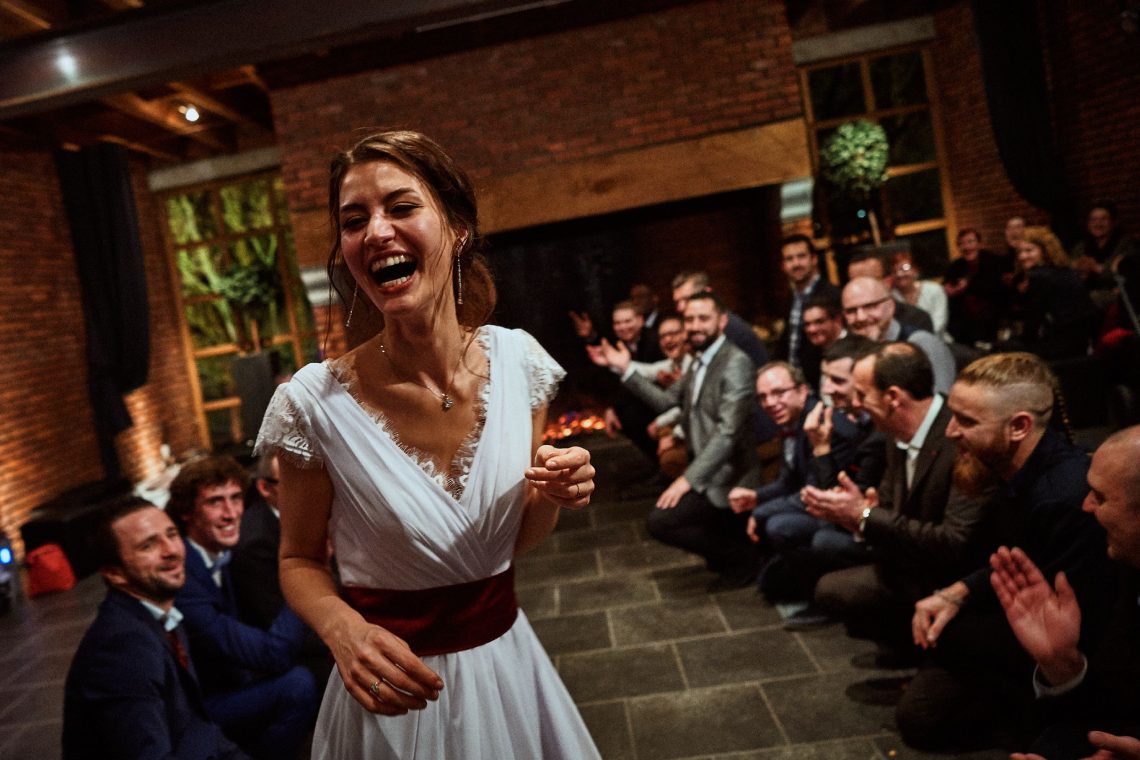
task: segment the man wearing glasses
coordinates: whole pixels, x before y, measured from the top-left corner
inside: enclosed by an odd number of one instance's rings
[[[857,277],[849,282],[842,292],[844,317],[851,332],[878,342],[905,341],[921,349],[929,360],[934,373],[934,390],[938,393],[948,393],[955,379],[956,367],[953,356],[944,342],[932,333],[902,324],[895,319],[896,302],[891,296],[883,282],[870,277]]]

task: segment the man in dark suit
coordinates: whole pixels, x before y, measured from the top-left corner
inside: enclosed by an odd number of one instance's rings
[[[781,340],[781,355],[793,366],[803,370],[812,388],[818,388],[818,372],[821,353],[808,339],[805,332],[805,310],[807,298],[814,296],[839,300],[840,290],[820,274],[818,254],[810,238],[800,233],[784,238],[781,244],[781,267],[788,279],[792,299]]]
[[[923,351],[905,342],[884,345],[855,363],[852,376],[854,409],[866,411],[877,428],[888,437],[886,468],[878,488],[862,489],[846,474],[840,476],[840,488],[831,490],[808,487],[803,496],[808,511],[845,529],[865,543],[868,563],[826,573],[816,585],[815,600],[822,608],[844,619],[852,629],[899,647],[909,642],[909,622],[915,601],[957,577],[983,557],[989,548],[980,545],[983,520],[992,510],[992,490],[975,498],[956,490],[951,484],[957,447],[944,433],[952,415],[942,396],[933,392],[933,371]]]
[[[760,474],[750,422],[754,406],[753,371],[750,359],[727,340],[723,332],[728,319],[724,305],[709,291],[687,296],[684,316],[687,339],[696,357],[680,381],[665,389],[626,366],[612,367],[621,373],[623,384],[658,412],[680,406],[679,428],[690,460],[683,473],[662,492],[648,521],[648,530],[656,539],[701,555],[720,577],[714,584],[717,589],[745,585],[755,578],[758,556],[745,534],[746,515],[736,515],[728,506],[728,491],[737,484],[754,484]]]
[[[233,551],[230,571],[236,605],[244,622],[267,630],[271,626],[285,606],[285,600],[280,587],[278,568],[278,555],[280,544],[280,519],[277,505],[279,467],[276,454],[270,453],[262,456],[257,463],[252,485],[241,516],[239,540]]]
[[[988,483],[998,483],[1004,492],[1002,507],[994,512],[995,536],[1002,545],[1019,547],[1050,578],[1063,570],[1085,615],[1080,635],[1087,641],[1104,617],[1111,600],[1112,578],[1106,553],[1104,529],[1081,507],[1087,495],[1088,454],[1049,424],[1054,413],[1056,377],[1041,358],[1024,352],[985,356],[963,369],[946,402],[953,413],[946,433],[959,447],[954,481],[962,490],[973,491]],[[895,716],[903,739],[917,747],[961,750],[975,743],[1009,743],[1032,708],[1032,661],[1017,643],[990,583],[991,565],[982,561],[977,569],[916,603],[912,624],[913,641],[927,651],[922,666],[900,700]]]
[[[209,457],[186,464],[171,485],[170,513],[183,525],[188,546],[186,561],[187,582],[177,596],[178,607],[183,611],[195,662],[204,690],[207,713],[253,756],[270,758],[293,757],[314,723],[320,696],[312,673],[295,662],[308,628],[285,606],[266,630],[244,623],[234,596],[234,585],[229,565],[230,551],[239,542],[245,472],[231,457]]]
[[[108,593],[75,655],[65,685],[63,756],[66,760],[134,760],[138,758],[233,759],[246,757],[207,716],[193,665],[186,656],[187,640],[180,624],[181,613],[174,605],[175,594],[185,583],[185,547],[175,525],[162,510],[140,499],[132,499],[112,508],[100,523],[93,544]]]
[[[1070,585],[1061,573],[1056,578],[1054,587],[1022,549],[1002,547],[991,559],[991,581],[1016,637],[1037,665],[1032,682],[1046,729],[1033,745],[1033,755],[1013,755],[1017,758],[1051,759],[1094,756],[1100,758],[1140,758],[1140,696],[1135,685],[1140,681],[1140,482],[1140,425],[1115,433],[1095,452],[1088,474],[1090,492],[1084,501],[1083,510],[1092,513],[1107,533],[1108,555],[1117,562],[1119,594],[1099,641],[1082,641],[1078,636],[1084,614]]]

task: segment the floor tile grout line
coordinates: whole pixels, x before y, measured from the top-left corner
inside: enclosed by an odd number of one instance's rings
[[[638,751],[636,738],[633,726],[632,717],[630,710],[629,699],[622,699],[622,708],[626,723],[627,733],[629,740],[629,744],[633,756],[633,760],[638,760]]]
[[[673,654],[684,688],[686,692],[690,691],[690,685],[686,670],[675,641],[669,644],[671,650]]]
[[[822,667],[819,662],[804,641],[802,636],[798,633],[793,633],[792,636],[799,646],[804,652],[806,656],[812,664],[820,674],[826,672]]]
[[[769,696],[763,686],[758,684],[757,687],[760,697],[773,720],[786,746],[791,746],[790,739],[785,728],[776,711],[773,707]]]

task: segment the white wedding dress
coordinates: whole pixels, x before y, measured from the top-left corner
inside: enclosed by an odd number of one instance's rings
[[[435,471],[428,458],[406,448],[386,429],[384,416],[361,405],[353,393],[353,379],[329,362],[308,365],[277,391],[267,411],[256,449],[274,448],[292,464],[303,467],[325,466],[335,489],[329,529],[344,584],[395,590],[417,590],[470,582],[498,574],[509,568],[522,515],[525,470],[531,463],[532,409],[547,405],[565,372],[525,331],[484,326],[477,337],[489,356],[489,380],[484,384],[476,427],[446,474]],[[385,758],[436,760],[586,759],[599,757],[584,723],[522,610],[513,625],[503,636],[470,650],[422,658],[446,684],[438,700],[422,710],[395,717],[370,714],[346,691],[335,668],[326,688],[313,743],[313,759],[354,760]]]

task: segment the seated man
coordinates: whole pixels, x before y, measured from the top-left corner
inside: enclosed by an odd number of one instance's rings
[[[1033,743],[1032,754],[1013,757],[1058,760],[1071,757],[1140,758],[1140,696],[1135,685],[1140,681],[1140,611],[1137,601],[1140,590],[1140,486],[1140,427],[1131,427],[1112,436],[1095,453],[1087,476],[1091,490],[1084,502],[1084,511],[1091,512],[1107,533],[1108,556],[1116,561],[1120,591],[1113,612],[1097,641],[1082,641],[1078,634],[1090,610],[1083,610],[1064,574],[1057,574],[1055,588],[1021,549],[1000,549],[991,559],[991,581],[1015,636],[1036,663],[1033,685],[1047,730]]]
[[[1003,506],[995,512],[997,540],[1004,545],[1019,547],[1049,578],[1064,570],[1085,615],[1082,628],[1086,637],[1106,613],[1112,584],[1103,531],[1091,515],[1081,511],[1087,492],[1088,455],[1049,424],[1054,413],[1056,378],[1042,359],[1026,352],[987,356],[970,364],[956,381],[947,403],[953,416],[945,434],[959,446],[954,482],[963,490],[972,491],[986,483],[1000,484],[1006,493]],[[989,563],[916,603],[911,629],[915,643],[927,650],[927,660],[904,693],[896,715],[902,737],[912,745],[961,750],[964,744],[1006,743],[1015,740],[1032,705],[1031,676],[1033,664],[1016,641],[989,582]]]
[[[847,334],[843,318],[842,304],[839,290],[832,292],[814,294],[805,299],[803,310],[803,329],[808,346],[804,346],[805,364],[802,368],[809,385],[815,390],[820,390],[820,381],[821,357],[828,347]]]
[[[934,377],[934,390],[939,393],[947,393],[954,380],[956,369],[954,357],[943,340],[930,332],[901,324],[895,318],[897,304],[881,281],[871,278],[862,277],[849,281],[842,293],[845,320],[851,332],[879,342],[905,341],[919,347],[925,354],[933,369]]]
[[[746,585],[755,579],[757,556],[744,531],[746,518],[729,510],[728,491],[734,484],[756,482],[760,472],[749,421],[754,406],[751,363],[745,354],[728,341],[723,332],[729,319],[725,306],[710,292],[698,292],[686,298],[685,325],[694,360],[680,381],[665,389],[625,366],[616,365],[625,386],[659,412],[678,406],[682,409],[677,423],[684,432],[684,444],[690,461],[683,472],[661,493],[648,520],[648,531],[659,541],[702,555],[712,570],[720,574],[712,588],[724,589]]]
[[[99,524],[92,543],[108,591],[97,616],[78,647],[66,680],[62,744],[64,760],[133,760],[137,758],[234,759],[246,757],[207,716],[192,663],[186,657],[187,641],[180,622],[183,616],[174,606],[175,595],[185,582],[185,548],[176,526],[162,510],[140,499],[131,499],[111,508]]]
[[[237,462],[228,457],[209,457],[186,464],[172,483],[168,511],[182,524],[189,549],[186,553],[187,582],[176,598],[190,637],[191,651],[204,689],[206,712],[252,756],[270,758],[293,757],[314,723],[320,700],[312,673],[295,662],[308,628],[289,608],[283,608],[267,630],[244,623],[234,597],[234,583],[229,565],[230,551],[239,541],[246,474]]]
[[[888,294],[894,289],[893,270],[885,255],[872,251],[864,251],[854,254],[849,260],[847,268],[848,282],[863,277],[875,279],[882,283]],[[934,333],[932,317],[925,310],[902,301],[896,300],[895,318],[903,325]]]
[[[909,623],[915,601],[963,573],[984,556],[977,535],[983,519],[991,508],[989,493],[978,499],[957,491],[952,484],[956,447],[944,434],[951,415],[943,397],[932,391],[933,375],[924,353],[905,342],[885,345],[855,361],[853,370],[854,408],[866,412],[878,430],[888,437],[885,472],[877,487],[862,486],[843,474],[839,489],[805,488],[804,500],[809,512],[830,521],[863,541],[865,563],[825,574],[814,589],[818,606],[844,619],[853,632],[880,640],[896,649],[909,641]]]

